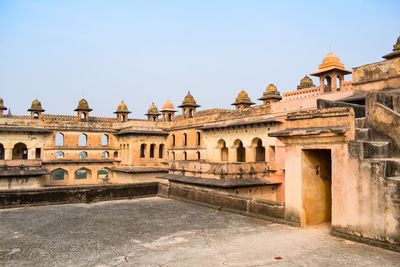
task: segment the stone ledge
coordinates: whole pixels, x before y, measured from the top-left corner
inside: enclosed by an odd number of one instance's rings
[[[337,237],[357,242],[382,248],[395,251],[400,253],[400,243],[399,245],[371,239],[357,236],[350,234],[341,232],[336,230],[333,226],[331,230],[331,235]]]
[[[233,211],[244,214],[255,214],[263,216],[276,218],[284,221],[285,207],[284,203],[269,200],[257,199],[241,196],[235,194],[224,192],[220,192],[214,189],[206,188],[194,185],[190,185],[172,182],[169,186],[168,193],[168,197],[173,198],[192,201],[202,203],[213,206],[218,207],[219,210],[224,209],[227,211]]]
[[[269,185],[273,185],[282,184],[279,182],[270,182],[265,179],[252,178],[236,179],[221,179],[205,178],[186,176],[170,174],[160,176],[156,177],[158,178],[168,179],[170,181],[186,184],[206,186],[224,188],[248,187],[251,186]]]
[[[153,167],[149,167],[131,168],[120,168],[114,167],[109,169],[113,170],[112,171],[128,173],[167,173],[168,171],[168,169],[164,168]]]
[[[287,129],[267,134],[271,137],[281,137],[296,136],[317,135],[330,133],[339,134],[344,134],[349,130],[347,127],[343,127],[337,126],[339,127],[319,127],[299,128]]]
[[[158,192],[158,182],[152,182],[150,183],[124,184],[94,185],[76,186],[51,187],[35,189],[24,189],[0,190],[0,208],[8,208],[43,205],[56,204],[81,203],[88,203],[103,200],[110,200],[130,198],[149,196],[155,196]]]

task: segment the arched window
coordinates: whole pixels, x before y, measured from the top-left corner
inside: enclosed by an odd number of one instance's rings
[[[145,158],[146,144],[141,144],[140,151],[140,156],[141,158]]]
[[[330,76],[326,76],[324,79],[324,92],[331,92],[332,88],[331,89],[332,84],[332,80]]]
[[[175,160],[175,152],[173,152],[171,153],[172,157],[172,160]]]
[[[101,179],[108,179],[109,177],[109,171],[105,168],[103,168],[99,170],[98,173],[98,178]]]
[[[221,161],[228,161],[228,147],[227,149],[225,140],[221,139],[218,142],[218,148],[220,149],[220,153]]]
[[[193,116],[193,109],[189,109],[189,118],[192,118]]]
[[[118,156],[118,152],[116,150],[114,153],[114,158],[117,158]]]
[[[245,149],[241,140],[237,139],[234,143],[234,147],[236,148],[237,158],[237,162],[244,162],[246,161],[246,157],[245,153],[246,153]]]
[[[124,113],[121,117],[121,122],[124,122],[126,117],[126,115]]]
[[[87,152],[83,151],[79,153],[79,159],[86,159],[88,155]]]
[[[64,180],[66,177],[68,173],[65,170],[61,169],[58,169],[54,170],[51,174],[51,179],[54,180]]]
[[[159,158],[163,158],[164,148],[164,144],[160,144],[159,147]]]
[[[3,144],[0,143],[0,160],[4,160],[5,158],[5,150]]]
[[[172,134],[172,146],[175,146],[175,136],[176,135]]]
[[[184,160],[187,160],[187,152],[185,151],[184,150],[183,155]]]
[[[182,134],[184,135],[184,146],[187,146],[187,134],[186,133]]]
[[[39,117],[39,113],[38,112],[34,112],[34,119],[38,119]]]
[[[102,158],[109,158],[109,152],[105,151],[103,152],[102,152],[101,156],[102,154]]]
[[[75,179],[87,179],[90,175],[90,171],[88,169],[82,168],[80,169],[78,169],[75,173]]]
[[[105,134],[104,133],[101,137],[101,145],[103,146],[107,146],[109,143],[109,136]]]
[[[252,146],[254,149],[254,158],[256,162],[263,161],[265,161],[265,147],[263,147],[262,140],[259,138],[254,138],[252,141]]]
[[[201,135],[199,131],[198,133],[197,131],[196,136],[197,145],[200,146],[201,142]]]
[[[172,114],[170,112],[168,115],[168,121],[172,121]]]
[[[197,155],[197,159],[200,160],[201,159],[201,155],[199,151],[196,152]]]
[[[149,155],[150,153],[150,158],[154,158],[154,156],[155,144],[151,144],[150,147],[150,152]]]
[[[28,151],[27,146],[23,143],[17,143],[16,145],[15,143],[12,154],[12,159],[28,159]]]
[[[64,153],[61,151],[57,151],[55,154],[55,158],[58,159],[63,159],[64,157]]]
[[[81,146],[87,146],[87,135],[85,134],[81,134],[79,137],[79,141],[78,145]]]

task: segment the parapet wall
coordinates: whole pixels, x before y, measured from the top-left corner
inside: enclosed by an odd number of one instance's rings
[[[353,68],[352,78],[353,76],[353,86],[356,93],[366,91],[375,91],[385,89],[395,89],[400,88],[400,58],[396,58],[392,59],[374,63],[365,65]]]

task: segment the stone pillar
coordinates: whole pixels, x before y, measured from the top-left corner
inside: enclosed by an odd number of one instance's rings
[[[36,150],[35,148],[31,148],[27,147],[28,151],[27,159],[29,160],[36,159]]]
[[[334,76],[332,77],[331,78],[331,92],[336,92],[337,90],[337,78],[338,77]]]
[[[320,77],[320,88],[321,94],[324,94],[325,92],[324,81],[324,77]]]
[[[5,148],[5,160],[11,160],[12,158],[12,148],[6,147]]]
[[[342,78],[340,78],[340,91],[343,91],[344,89],[344,79]]]
[[[232,148],[228,148],[228,161],[231,162],[236,162],[237,160],[237,151],[235,147],[230,147]]]
[[[255,162],[256,158],[255,160],[255,147],[251,146],[247,146],[249,147],[245,147],[246,151],[246,162]]]

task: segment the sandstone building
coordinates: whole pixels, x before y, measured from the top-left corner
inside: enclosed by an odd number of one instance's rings
[[[88,102],[84,99],[80,100],[75,110],[77,116],[55,115],[46,113],[40,101],[35,99],[28,110],[29,115],[6,115],[6,99],[0,99],[0,191],[61,186],[104,184],[124,184],[157,180],[167,196],[178,197],[271,217],[304,226],[330,221],[333,234],[373,241],[396,249],[400,249],[400,159],[398,153],[400,146],[400,37],[391,53],[384,56],[385,60],[347,70],[336,55],[329,53],[315,72],[308,74],[320,78],[318,87],[306,74],[295,90],[281,94],[275,85],[269,84],[260,95],[260,103],[253,102],[245,91],[239,92],[233,103],[235,109],[216,109],[201,110],[193,95],[189,91],[178,108],[182,111],[178,116],[174,105],[168,99],[160,110],[152,103],[146,114],[147,119],[127,118],[130,112],[124,101],[117,106],[114,117],[93,117]],[[345,82],[345,76],[351,74],[353,80]]]

